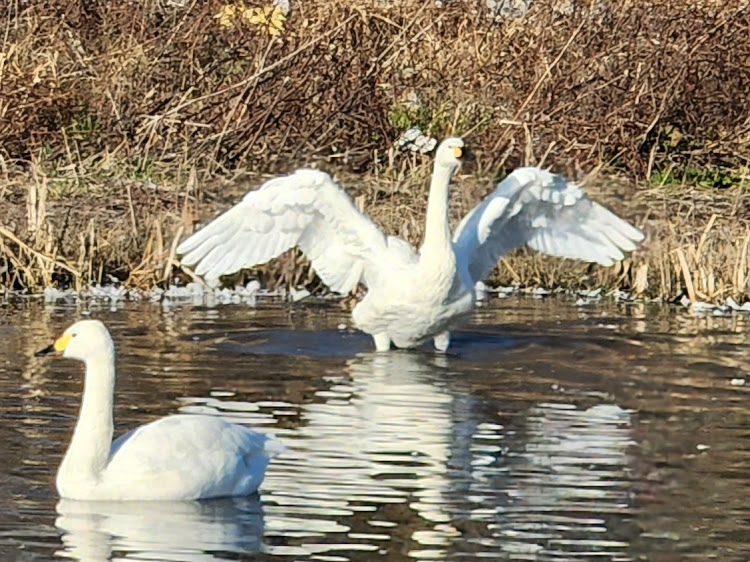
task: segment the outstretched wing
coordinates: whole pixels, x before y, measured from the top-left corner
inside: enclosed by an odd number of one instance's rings
[[[350,198],[328,174],[317,170],[301,169],[290,175],[269,180],[257,190],[249,192],[243,200],[184,241],[177,247],[177,253],[182,255],[181,262],[189,266],[195,265],[195,272],[213,284],[221,276],[263,263],[296,246],[306,255],[318,275],[332,290],[343,293],[350,291],[361,281],[367,283],[367,271],[373,269],[379,255],[387,249],[386,237],[374,223],[357,209]]]
[[[466,215],[456,230],[454,241],[459,266],[468,271],[474,282],[483,279],[501,256],[516,248],[525,244],[541,252],[560,257],[575,258],[608,266],[624,258],[624,252],[635,250],[637,242],[644,238],[641,232],[589,198],[579,186],[545,170],[533,167],[517,169],[496,186],[496,190]]]

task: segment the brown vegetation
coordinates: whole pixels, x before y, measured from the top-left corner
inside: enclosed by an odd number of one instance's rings
[[[137,6],[127,0],[9,0],[0,10],[4,21],[0,57],[0,280],[7,286],[36,288],[56,281],[83,284],[115,275],[133,285],[148,285],[170,278],[174,236],[213,209],[227,206],[248,184],[231,180],[238,171],[281,172],[309,162],[339,171],[381,224],[415,242],[419,240],[429,160],[395,153],[391,143],[412,124],[435,136],[464,134],[478,155],[473,177],[460,179],[461,195],[455,210],[465,209],[489,190],[490,178],[521,164],[543,164],[572,175],[621,176],[614,199],[611,181],[594,181],[596,194],[646,227],[649,237],[644,251],[612,270],[538,257],[518,256],[502,261],[495,281],[547,285],[634,287],[646,293],[672,296],[683,289],[698,299],[747,295],[750,210],[745,182],[750,131],[750,41],[750,11],[742,1],[682,0],[677,2],[577,0],[571,13],[555,9],[560,2],[537,0],[523,18],[493,21],[481,1],[383,2],[377,0],[293,2],[287,20],[266,24],[237,16],[217,18],[230,2],[145,0]],[[313,279],[296,255],[287,257],[272,268],[270,278],[299,283]]]

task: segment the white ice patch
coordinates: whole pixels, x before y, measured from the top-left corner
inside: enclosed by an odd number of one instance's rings
[[[484,300],[487,295],[487,287],[482,281],[478,281],[475,285],[475,294],[477,300]]]
[[[395,143],[396,147],[402,150],[408,150],[413,152],[428,153],[435,149],[437,143],[437,139],[423,134],[420,128],[416,127],[412,127],[403,133]]]

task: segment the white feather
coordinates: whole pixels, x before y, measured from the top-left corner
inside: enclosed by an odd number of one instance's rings
[[[180,244],[177,249],[186,265],[197,264],[196,273],[213,279],[266,262],[297,245],[311,260],[313,267],[325,283],[334,291],[347,292],[364,280],[364,271],[380,267],[380,257],[387,252],[386,238],[370,219],[357,210],[350,198],[328,174],[317,170],[301,169],[290,175],[269,180],[257,190],[247,194],[242,201]]]
[[[469,213],[457,230],[454,239],[458,263],[468,270],[473,281],[480,281],[486,276],[501,256],[524,244],[541,252],[560,257],[579,259],[609,265],[624,258],[623,251],[632,251],[643,237],[642,233],[609,211],[589,199],[581,188],[559,176],[537,168],[519,168],[497,185],[495,191]]]

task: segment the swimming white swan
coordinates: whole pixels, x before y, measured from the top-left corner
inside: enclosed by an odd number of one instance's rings
[[[213,416],[199,415],[172,415],[134,429],[112,442],[113,428],[113,395],[115,380],[115,351],[112,339],[104,324],[96,320],[83,320],[72,325],[51,345],[36,355],[60,352],[65,357],[81,360],[85,365],[84,391],[78,420],[69,446],[58,471],[56,485],[61,498],[82,500],[187,500],[251,494],[258,489],[270,458],[284,450],[282,445],[262,434]]]
[[[372,335],[377,351],[389,350],[391,343],[399,347],[414,347],[433,337],[436,349],[446,351],[450,341],[450,331],[474,309],[476,282],[484,279],[501,256],[524,244],[548,254],[611,265],[644,238],[641,232],[590,199],[579,186],[545,170],[529,167],[517,169],[497,185],[495,190],[466,215],[451,238],[448,211],[449,183],[463,156],[464,142],[459,138],[447,138],[437,149],[429,195],[423,244],[418,252],[402,238],[387,236],[353,204],[352,200],[326,172],[302,168],[290,175],[269,180],[258,189],[247,194],[242,201],[181,243],[177,249],[185,265],[197,265],[195,272],[214,284],[220,276],[265,262],[296,245],[308,257],[320,278],[333,290],[345,294],[362,282],[369,291],[352,313],[356,327]]]

